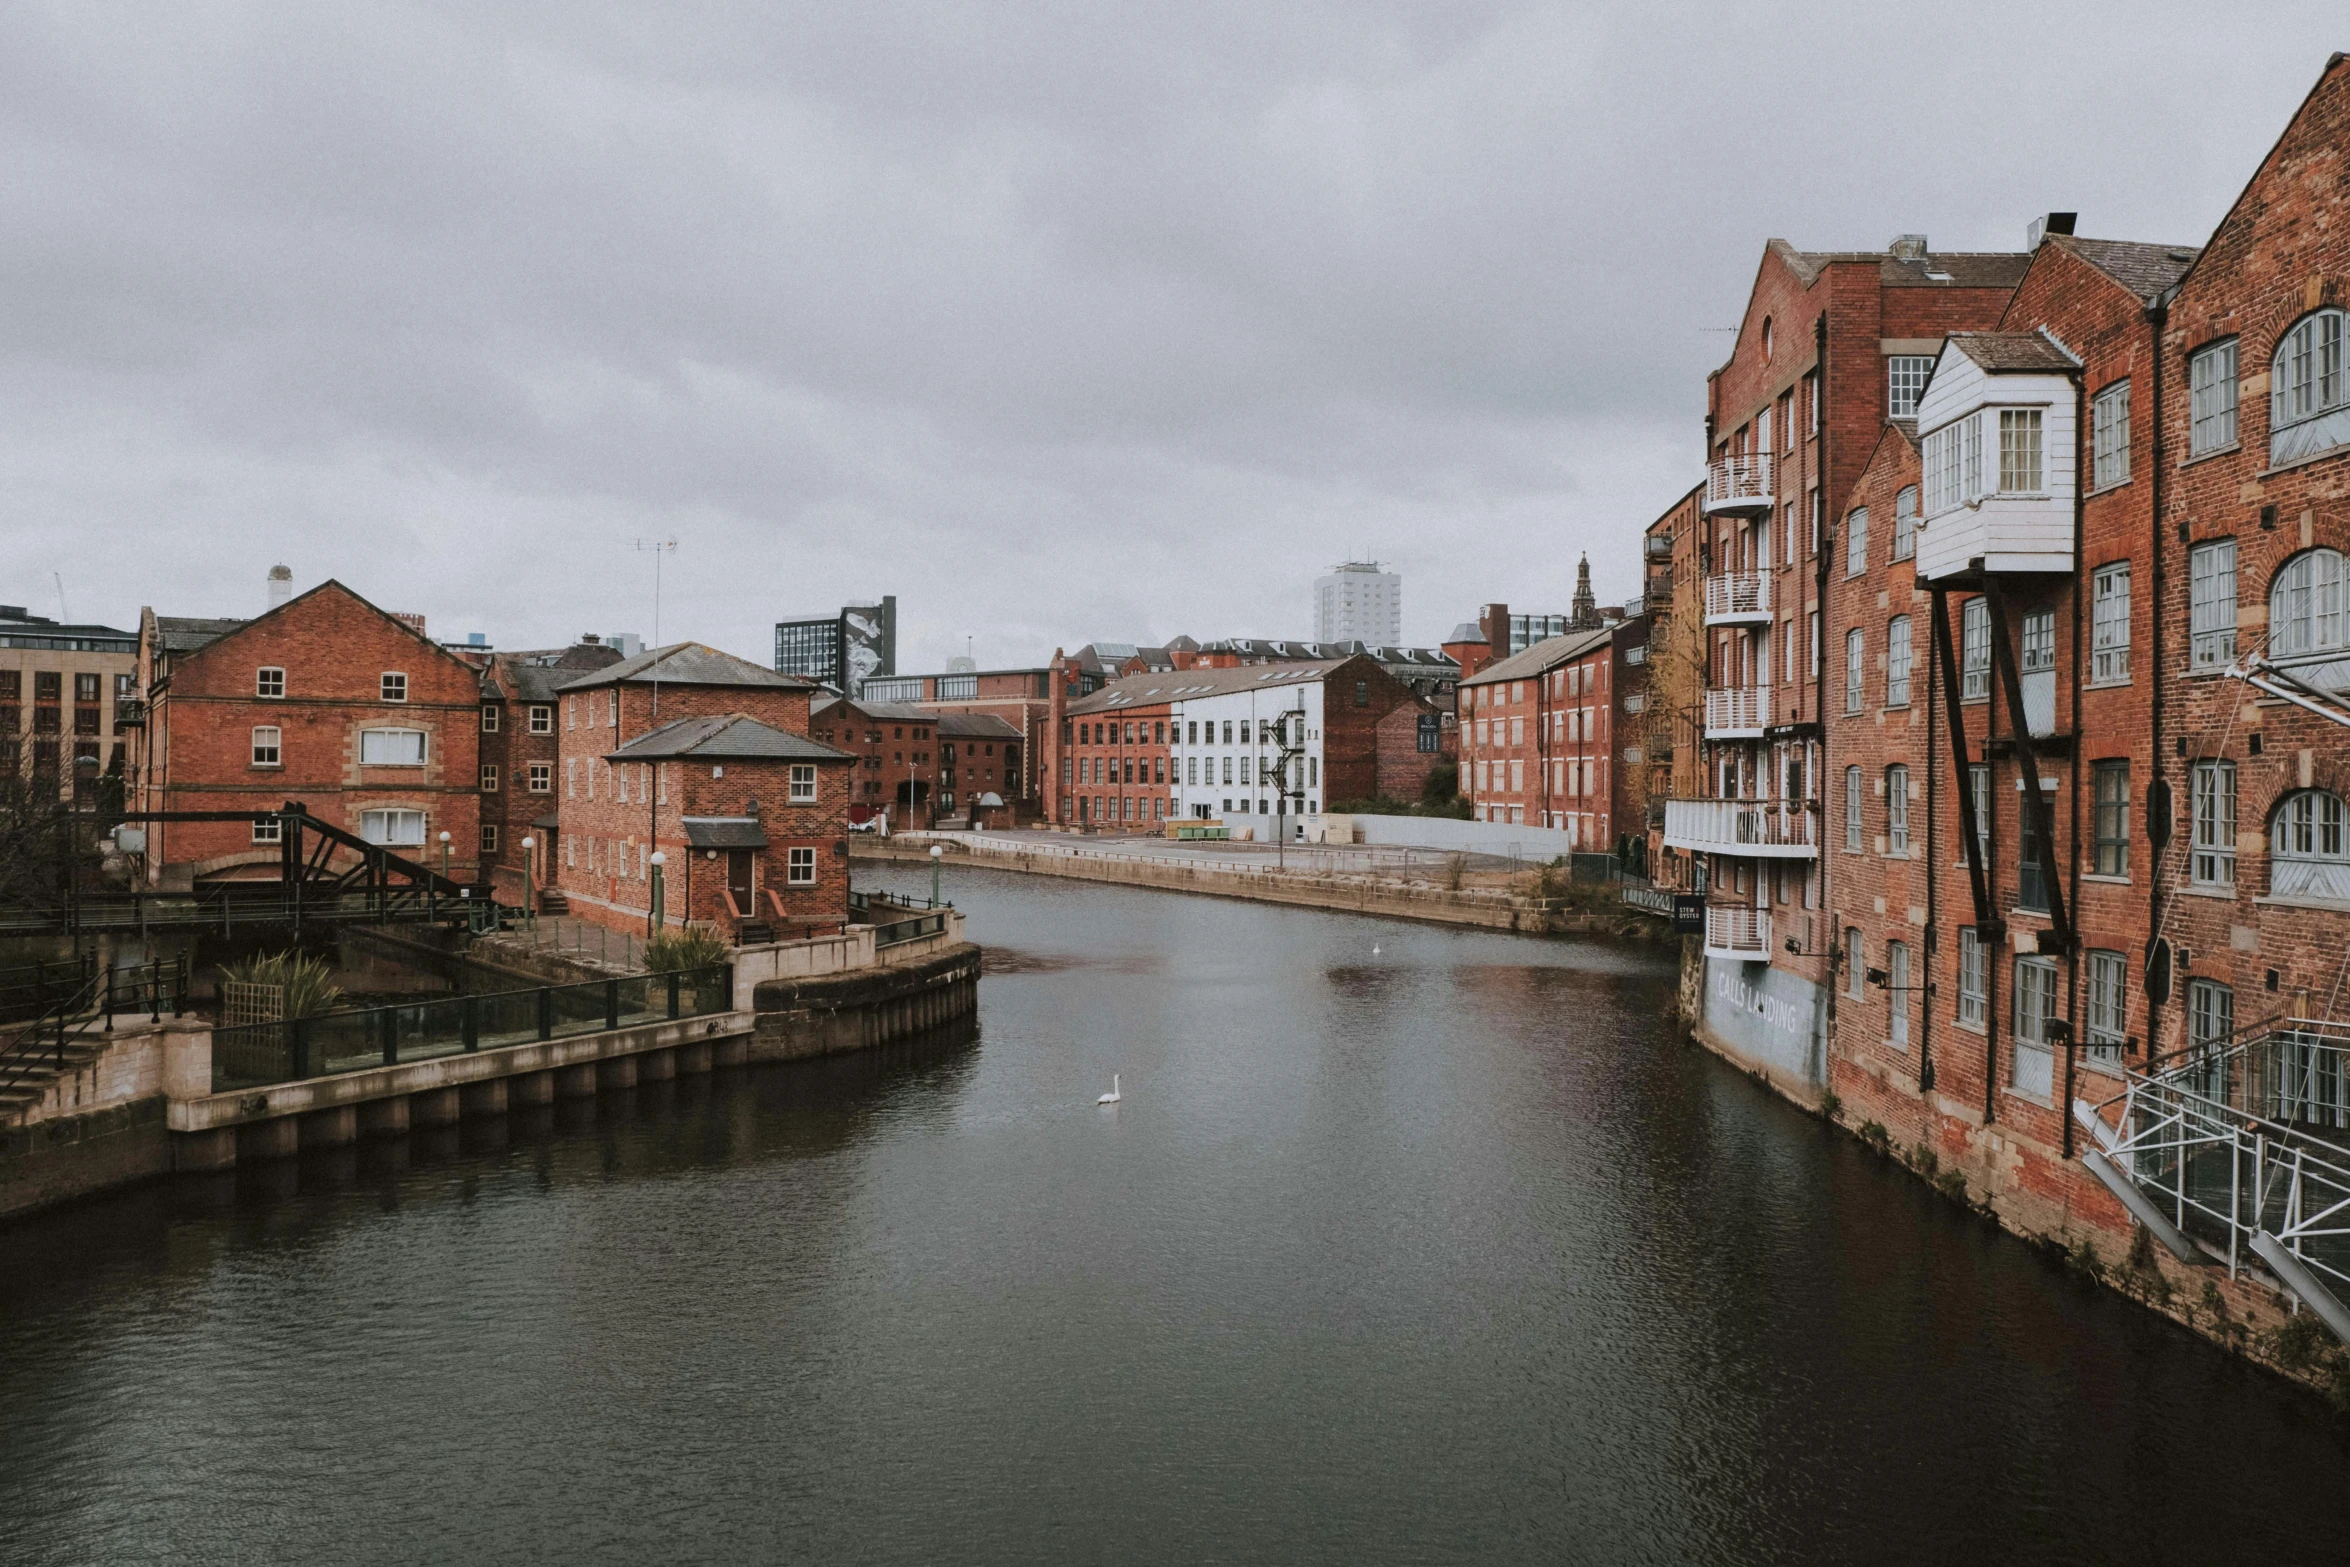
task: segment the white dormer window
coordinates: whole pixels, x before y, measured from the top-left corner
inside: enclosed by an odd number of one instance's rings
[[[2037,408],[1983,409],[1932,432],[1926,437],[1923,465],[1926,484],[1926,514],[1930,518],[1980,501],[1990,494],[2024,496],[2045,494],[2044,412]],[[1987,469],[1984,449],[1988,437],[1996,440],[1996,465]]]

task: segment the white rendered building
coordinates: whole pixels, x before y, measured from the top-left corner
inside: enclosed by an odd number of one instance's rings
[[[1317,640],[1325,642],[1357,641],[1375,645],[1401,644],[1401,575],[1381,571],[1376,562],[1346,562],[1315,581]]]

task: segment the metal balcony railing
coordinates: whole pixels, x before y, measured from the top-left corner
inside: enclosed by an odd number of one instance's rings
[[[1696,852],[1779,858],[1812,858],[1818,854],[1816,814],[1804,804],[1783,800],[1682,799],[1666,802],[1664,841],[1668,847]]]
[[[1753,621],[1767,623],[1772,617],[1771,576],[1766,573],[1735,573],[1707,577],[1705,584],[1705,620],[1708,625]]]
[[[1771,458],[1763,453],[1712,459],[1708,465],[1703,504],[1706,513],[1770,511],[1774,503]]]
[[[1770,911],[1751,907],[1709,906],[1706,911],[1705,956],[1742,961],[1767,961],[1771,955],[1772,920]]]
[[[1706,693],[1705,728],[1709,738],[1759,737],[1773,719],[1773,690],[1767,686],[1711,688]]]
[[[2242,1040],[2124,1072],[2125,1092],[2098,1105],[2076,1100],[2073,1114],[2096,1140],[2082,1160],[2165,1245],[2187,1262],[2222,1261],[2233,1271],[2259,1263],[2344,1338],[2350,1335],[2350,1104],[2350,1029],[2338,1022],[2289,1019]]]

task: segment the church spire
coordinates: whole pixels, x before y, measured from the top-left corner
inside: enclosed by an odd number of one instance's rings
[[[1577,584],[1572,598],[1569,623],[1572,630],[1590,630],[1599,628],[1600,622],[1590,581],[1588,557],[1586,553],[1580,559]]]

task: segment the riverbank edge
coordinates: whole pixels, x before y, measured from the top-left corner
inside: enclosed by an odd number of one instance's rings
[[[1744,1054],[1700,1023],[1703,963],[1696,938],[1688,938],[1673,1019],[1684,1038],[1903,1170],[1938,1196],[2015,1237],[2088,1284],[2110,1290],[2250,1365],[2295,1383],[2324,1399],[2338,1413],[2350,1413],[2350,1351],[2337,1343],[2312,1313],[2291,1314],[2281,1292],[2257,1282],[2248,1270],[2239,1280],[2225,1281],[2170,1257],[2140,1226],[2121,1233],[2080,1221],[2069,1201],[2053,1202],[2013,1182],[2002,1182],[1995,1154],[1946,1163],[1933,1150],[1903,1146],[1878,1122],[1851,1123],[1832,1088],[1800,1081]]]
[[[869,839],[852,842],[852,859],[919,867],[932,864],[931,842],[937,842],[958,865],[1143,888],[1542,936],[1580,936],[1671,949],[1674,938],[1662,933],[1662,922],[1627,907],[1619,916],[1562,908],[1556,900],[1460,893],[1444,889],[1383,886],[1356,880],[1268,871],[1236,871],[1169,861],[1115,860],[1068,854],[1030,853],[1013,847],[979,854],[949,838],[916,843]]]

